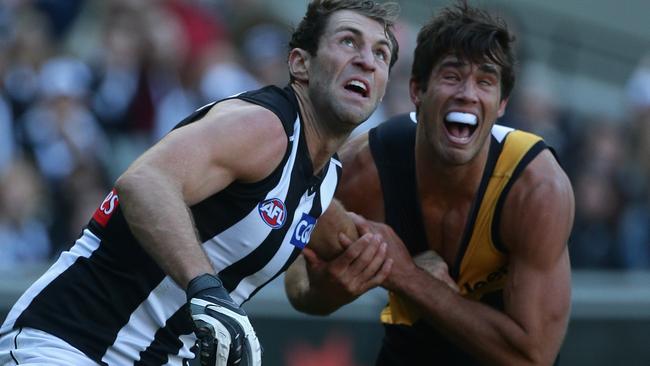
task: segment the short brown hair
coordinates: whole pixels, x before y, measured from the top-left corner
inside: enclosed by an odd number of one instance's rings
[[[399,13],[399,5],[396,3],[377,3],[373,1],[363,0],[314,0],[309,4],[305,15],[293,33],[289,45],[289,49],[298,48],[306,50],[309,54],[315,56],[318,49],[318,45],[326,27],[328,19],[334,12],[344,10],[351,10],[374,20],[383,25],[386,33],[391,43],[391,55],[390,68],[397,62],[399,46],[393,31],[394,24]]]
[[[451,54],[473,63],[493,62],[501,67],[501,82],[502,92],[501,99],[507,98],[514,87],[515,77],[514,67],[516,62],[513,50],[514,37],[509,31],[507,25],[503,19],[495,17],[483,10],[469,6],[466,1],[459,1],[454,5],[443,9],[427,24],[422,28],[418,34],[411,76],[412,80],[418,83],[421,90],[426,90],[428,86],[428,81],[433,69],[441,59]]]

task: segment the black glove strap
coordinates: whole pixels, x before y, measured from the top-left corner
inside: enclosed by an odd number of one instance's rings
[[[198,293],[206,289],[211,288],[219,288],[224,286],[222,282],[217,275],[206,273],[193,278],[189,283],[186,292],[188,300],[194,297]]]

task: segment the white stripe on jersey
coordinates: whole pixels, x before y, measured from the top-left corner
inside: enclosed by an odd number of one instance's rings
[[[262,285],[278,272],[290,257],[295,247],[291,243],[292,237],[297,231],[296,227],[300,222],[303,213],[307,213],[311,210],[316,194],[305,192],[302,197],[300,205],[295,211],[291,226],[288,230],[279,249],[265,267],[254,274],[243,279],[236,288],[230,295],[236,302],[240,303],[247,300],[252,292]],[[331,201],[335,189],[338,174],[336,168],[336,160],[330,159],[330,165],[321,185],[321,207],[327,207]]]
[[[285,264],[291,255],[295,246],[289,243],[296,231],[296,226],[300,223],[303,213],[308,213],[313,205],[313,201],[315,197],[315,192],[310,195],[306,191],[301,198],[301,201],[294,213],[291,225],[287,231],[279,248],[270,261],[260,270],[252,275],[244,278],[230,294],[235,302],[240,303],[247,300],[255,289],[262,285],[278,272]]]
[[[241,220],[219,234],[208,240],[204,243],[203,247],[217,272],[240,260],[249,254],[259,246],[269,234],[273,228],[266,225],[260,225],[260,216],[257,206]],[[277,198],[285,199],[289,190],[291,177],[297,154],[300,132],[300,120],[297,118],[294,123],[294,132],[293,136],[296,142],[292,144],[290,156],[283,169],[281,178],[277,185],[270,191],[269,191],[264,199]],[[248,295],[244,297],[233,297],[233,300],[239,304],[246,299]],[[249,228],[256,228],[254,231]],[[233,245],[239,243],[243,245]]]
[[[320,186],[321,191],[320,193],[321,201],[321,205],[324,211],[328,207],[332,200],[336,189],[338,179],[338,175],[337,171],[336,166],[343,167],[339,161],[332,158],[330,161],[330,165],[328,171],[328,173]]]
[[[19,299],[8,315],[0,330],[1,335],[11,330],[16,320],[36,296],[38,294],[68,268],[73,265],[79,257],[83,257],[88,258],[99,246],[101,240],[86,228],[82,235],[68,251],[64,251],[53,265],[33,284],[28,289]]]
[[[168,275],[149,295],[131,315],[127,324],[118,331],[115,343],[108,348],[101,361],[111,365],[123,365],[139,359],[139,354],[147,348],[153,341],[157,330],[165,326],[168,317],[173,314],[185,304],[185,293]],[[180,350],[181,357],[192,358],[193,354],[186,347]]]
[[[194,358],[194,354],[189,350],[194,346],[197,339],[193,332],[192,334],[182,335],[179,338],[183,345],[178,354],[174,355],[168,355],[169,359],[168,363],[165,365],[184,365],[183,360],[190,359]]]

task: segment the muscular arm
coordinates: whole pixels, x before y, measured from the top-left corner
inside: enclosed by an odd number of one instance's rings
[[[349,303],[368,290],[380,284],[386,277],[390,269],[391,261],[385,261],[386,245],[380,236],[369,233],[359,237],[355,225],[341,205],[335,201],[329,207],[323,220],[319,220],[310,240],[309,246],[303,250],[303,254],[288,268],[285,277],[285,288],[289,299],[296,310],[315,315],[326,315]],[[325,252],[319,246],[327,248]],[[334,245],[326,245],[331,241]]]
[[[286,148],[286,136],[277,117],[270,111],[239,100],[232,100],[217,105],[202,119],[173,131],[134,162],[117,181],[116,188],[124,215],[133,233],[143,247],[166,273],[184,288],[191,279],[201,274],[215,272],[200,244],[192,218],[189,207],[223,189],[235,180],[252,182],[264,178],[279,164]]]
[[[573,194],[569,181],[547,150],[535,159],[513,187],[505,203],[501,227],[502,238],[508,249],[510,260],[508,278],[504,292],[505,310],[501,312],[481,303],[463,298],[441,282],[434,281],[415,270],[400,271],[401,265],[397,261],[387,282],[392,290],[415,302],[423,309],[428,321],[446,337],[479,360],[490,365],[551,365],[557,355],[566,331],[570,309],[570,264],[566,245],[573,222],[574,208]]]

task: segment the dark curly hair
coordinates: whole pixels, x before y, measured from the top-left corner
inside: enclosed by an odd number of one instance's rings
[[[441,59],[450,54],[456,55],[460,59],[475,63],[491,62],[501,67],[501,75],[502,99],[507,98],[514,87],[515,79],[515,73],[514,69],[516,61],[513,50],[514,37],[509,31],[507,25],[503,19],[494,16],[483,10],[472,7],[465,1],[460,1],[455,4],[442,10],[418,32],[417,43],[414,55],[411,78],[419,84],[421,90],[426,90],[428,86],[428,81],[434,67]]]

